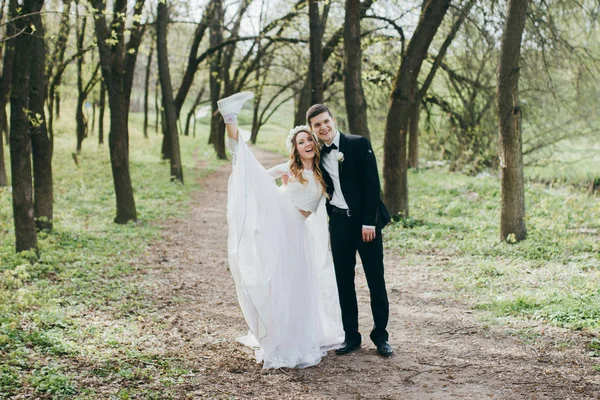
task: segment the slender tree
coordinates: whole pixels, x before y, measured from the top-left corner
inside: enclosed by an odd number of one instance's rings
[[[323,68],[322,45],[322,33],[323,29],[321,23],[321,18],[319,12],[319,4],[318,0],[308,0],[309,4],[309,19],[310,41],[310,56],[309,77],[311,84],[311,104],[323,103]]]
[[[154,48],[154,40],[152,36],[150,39],[150,48],[147,59],[144,87],[144,119],[143,130],[144,138],[148,139],[148,127],[149,121],[148,117],[149,107],[149,91],[152,61],[152,59]]]
[[[396,77],[390,98],[390,105],[386,120],[384,143],[384,162],[383,171],[385,188],[384,195],[385,201],[392,215],[405,218],[409,217],[407,173],[407,142],[408,124],[417,88],[417,79],[423,62],[427,54],[428,49],[450,5],[450,0],[426,0],[416,29],[409,43]]]
[[[185,136],[189,136],[189,129],[192,117],[195,115],[196,110],[198,106],[202,100],[205,90],[205,85],[202,85],[200,90],[197,95],[195,100],[186,117],[186,122],[184,134]],[[194,125],[195,123],[195,117],[194,119]]]
[[[348,128],[350,133],[370,138],[367,117],[367,104],[362,85],[362,61],[360,15],[360,0],[346,0],[344,30],[344,91]]]
[[[39,12],[43,6],[44,0],[25,1],[25,11],[31,15],[31,25],[35,27],[35,35],[31,38],[30,69],[29,108],[30,114],[30,124],[29,129],[32,142],[33,161],[34,197],[34,213],[38,229],[51,230],[53,225],[53,181],[52,166],[53,142],[47,130],[46,120],[44,107],[47,95],[46,66],[46,56],[45,29]]]
[[[2,74],[0,77],[0,187],[7,185],[7,178],[5,169],[4,142],[2,132],[6,122],[7,117],[6,110],[6,106],[9,100],[10,87],[11,83],[13,67],[15,40],[8,40],[4,45],[3,63]],[[15,34],[15,27],[13,23],[7,23],[6,28],[6,33],[7,37],[13,37]],[[17,2],[16,0],[9,0],[9,15],[16,15]]]
[[[106,86],[103,79],[101,77],[100,82],[99,108],[98,115],[98,144],[103,146],[104,142],[104,117],[106,105]]]
[[[10,143],[13,215],[15,229],[16,247],[17,252],[33,249],[37,251],[37,236],[34,213],[31,156],[31,141],[29,100],[30,75],[31,63],[29,59],[32,50],[33,26],[30,14],[14,20],[17,32],[24,32],[15,38],[15,65],[20,66],[13,71],[10,99],[11,112],[10,117]],[[23,7],[23,5],[17,3],[17,7]]]
[[[169,16],[169,11],[167,1],[158,2],[157,11],[156,39],[157,45],[157,57],[159,74],[159,78],[163,95],[163,102],[165,114],[166,125],[165,136],[170,142],[170,147],[171,155],[170,159],[171,173],[171,180],[177,180],[183,183],[183,175],[177,127],[177,114],[173,94],[169,66],[167,46],[167,28]]]
[[[137,219],[137,215],[129,169],[129,141],[128,120],[130,97],[136,60],[144,29],[141,19],[144,0],[136,0],[133,10],[133,16],[130,30],[130,39],[125,45],[125,28],[127,21],[127,0],[113,0],[112,22],[107,26],[106,9],[106,3],[102,0],[91,0],[94,10],[94,20],[103,78],[108,92],[110,115],[109,145],[112,171],[116,196],[116,206],[117,210],[115,222],[121,224]]]
[[[508,13],[502,37],[498,73],[497,98],[497,106],[499,129],[501,178],[502,184],[502,199],[500,232],[501,240],[510,240],[509,235],[515,241],[520,241],[526,238],[527,233],[525,221],[524,188],[521,124],[522,114],[518,99],[521,42],[525,24],[528,5],[528,0],[510,0],[508,6]]]
[[[85,52],[83,51],[86,31],[87,18],[84,14],[82,18],[81,26],[79,26],[79,21],[77,21],[76,31],[78,51],[80,56],[77,60],[77,82],[78,96],[76,106],[76,133],[77,141],[76,150],[79,154],[82,149],[82,143],[88,135],[88,121],[84,111],[85,103],[89,94],[96,85],[100,78],[98,73],[100,68],[100,63],[96,64],[89,80],[84,83],[84,74]],[[79,20],[79,12],[77,14]]]

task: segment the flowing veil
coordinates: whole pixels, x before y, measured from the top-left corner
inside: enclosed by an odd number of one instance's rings
[[[243,343],[255,347],[257,362],[263,361],[264,368],[293,367],[305,367],[317,364],[328,349],[339,347],[344,337],[331,254],[328,247],[329,239],[324,196],[316,213],[305,219],[288,200],[286,191],[278,188],[273,179],[256,159],[245,143],[240,139],[234,157],[233,170],[228,183],[228,255],[230,270],[234,280],[239,304],[250,331],[249,335],[239,340]]]

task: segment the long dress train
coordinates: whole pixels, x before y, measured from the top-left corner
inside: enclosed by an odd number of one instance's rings
[[[239,339],[242,343],[256,347],[256,360],[263,363],[263,368],[306,367],[318,364],[327,350],[339,347],[344,337],[332,259],[328,246],[329,241],[324,196],[317,200],[318,208],[306,220],[292,204],[288,191],[277,187],[272,177],[256,159],[245,143],[241,139],[239,143],[229,141],[234,153],[233,169],[228,186],[228,255],[230,268],[241,309],[250,331],[249,335]]]

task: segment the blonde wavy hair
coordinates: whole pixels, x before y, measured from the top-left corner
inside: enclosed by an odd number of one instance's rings
[[[321,170],[319,166],[321,157],[319,143],[317,139],[307,126],[295,128],[290,140],[291,143],[290,158],[289,162],[291,179],[296,179],[303,185],[309,182],[303,177],[302,172],[304,169],[299,153],[296,146],[296,138],[299,133],[304,132],[311,136],[315,143],[314,148],[315,156],[313,159],[313,173],[322,187],[323,193],[326,193],[326,185]]]

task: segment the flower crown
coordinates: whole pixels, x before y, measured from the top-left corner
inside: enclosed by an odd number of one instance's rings
[[[299,125],[290,130],[290,131],[286,139],[286,146],[288,150],[289,153],[291,153],[293,148],[293,143],[292,143],[294,136],[300,132],[305,131],[314,136],[308,125]]]

